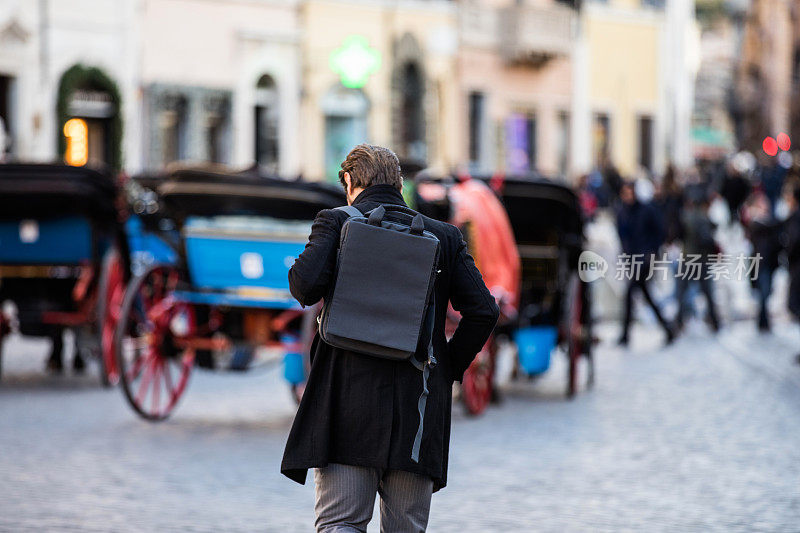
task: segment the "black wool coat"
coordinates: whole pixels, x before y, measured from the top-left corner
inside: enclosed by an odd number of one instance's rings
[[[451,417],[452,383],[459,380],[490,335],[498,317],[498,308],[468,252],[460,231],[452,225],[425,217],[425,228],[440,239],[439,272],[435,282],[435,321],[433,333],[433,351],[439,364],[430,371],[428,397],[418,464],[411,460],[412,447],[419,423],[417,403],[422,390],[422,373],[409,362],[381,359],[332,347],[316,336],[311,347],[311,368],[308,381],[288,438],[280,472],[300,483],[304,483],[309,469],[335,463],[408,471],[431,477],[436,491],[446,486]],[[303,306],[313,305],[324,297],[333,281],[340,231],[348,215],[340,210],[324,210],[317,214],[307,245],[289,272],[290,291]],[[401,194],[391,185],[376,185],[366,188],[352,204],[364,213],[383,204],[405,205]],[[445,322],[448,302],[463,316],[450,341],[445,338]]]

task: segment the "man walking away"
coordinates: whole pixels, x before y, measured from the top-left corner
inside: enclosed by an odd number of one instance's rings
[[[651,203],[644,203],[637,198],[632,183],[625,183],[620,190],[620,197],[622,204],[617,216],[617,227],[622,246],[622,251],[634,260],[643,261],[641,271],[631,271],[626,291],[624,317],[622,334],[618,342],[621,346],[629,343],[629,331],[632,318],[633,296],[635,289],[640,290],[666,334],[666,343],[671,343],[674,338],[672,331],[650,293],[646,281],[654,254],[656,254],[664,239],[664,228],[657,211]]]
[[[795,185],[789,200],[791,214],[786,222],[785,239],[787,259],[790,282],[788,300],[788,306],[790,311],[796,318],[800,320],[800,185]],[[797,354],[796,361],[800,365],[800,354]]]
[[[687,301],[687,293],[690,283],[697,282],[706,299],[708,310],[708,319],[714,332],[719,331],[719,322],[714,299],[712,281],[708,276],[710,255],[717,252],[717,246],[714,236],[714,225],[708,217],[708,210],[709,204],[706,194],[700,195],[688,195],[687,200],[687,206],[682,218],[684,240],[683,269],[685,274],[677,279],[679,309],[676,322],[678,328],[682,328],[686,316],[689,312],[690,302]],[[695,271],[686,266],[689,259],[700,263],[700,268]]]
[[[782,223],[774,217],[768,200],[764,194],[758,193],[753,196],[747,208],[747,235],[753,247],[753,254],[761,257],[755,285],[759,295],[759,306],[758,327],[760,331],[767,333],[770,329],[770,324],[767,305],[771,294],[774,274],[779,265],[779,258],[781,250],[781,231]]]
[[[500,313],[469,253],[458,228],[424,216],[424,230],[439,238],[440,250],[433,291],[435,306],[432,339],[433,354],[438,362],[427,378],[428,395],[425,409],[417,409],[423,386],[419,370],[407,361],[390,360],[336,348],[315,337],[311,347],[311,368],[307,385],[287,441],[280,471],[293,480],[304,484],[308,468],[315,468],[316,496],[316,529],[321,532],[364,532],[371,518],[377,493],[381,498],[381,532],[420,532],[426,530],[432,493],[446,486],[453,382],[458,381],[489,337]],[[388,149],[370,145],[358,145],[341,164],[340,179],[346,191],[349,204],[363,214],[382,206],[404,206],[399,162],[395,154]],[[320,211],[313,225],[307,246],[288,273],[292,295],[304,306],[314,305],[328,294],[335,279],[340,231],[349,214],[339,209]],[[444,330],[448,302],[461,314],[461,322],[448,342]],[[419,451],[416,461],[412,456],[413,448]],[[387,278],[387,290],[395,290]],[[420,427],[420,412],[425,422]]]

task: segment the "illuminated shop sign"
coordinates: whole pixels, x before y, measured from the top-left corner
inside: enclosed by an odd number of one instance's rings
[[[341,47],[333,51],[329,58],[329,67],[339,75],[343,86],[355,89],[363,87],[371,74],[379,69],[381,62],[380,52],[370,47],[366,37],[359,35],[351,35],[346,38]]]
[[[66,145],[65,160],[68,165],[75,166],[84,166],[88,161],[88,127],[85,120],[78,118],[72,118],[65,123],[63,131],[67,141]]]

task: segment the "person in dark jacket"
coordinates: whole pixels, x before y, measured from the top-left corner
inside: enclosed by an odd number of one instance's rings
[[[758,327],[760,331],[766,332],[770,330],[770,325],[767,304],[771,294],[774,274],[779,266],[779,258],[781,250],[781,243],[782,223],[773,216],[771,207],[767,198],[764,194],[755,194],[747,207],[747,235],[753,247],[753,253],[761,258],[755,283],[759,296],[759,306]]]
[[[677,280],[677,291],[679,308],[676,320],[676,329],[682,329],[687,315],[691,307],[687,297],[689,286],[693,283],[697,282],[706,299],[708,311],[708,320],[713,331],[718,332],[720,325],[713,292],[712,279],[709,275],[710,269],[709,265],[710,257],[717,252],[717,244],[714,238],[715,227],[708,215],[709,202],[706,194],[696,195],[687,196],[687,205],[682,216],[683,250],[683,263],[681,267],[681,275]],[[697,264],[699,268],[690,267],[691,262]]]
[[[738,171],[731,166],[726,171],[723,181],[720,187],[720,194],[725,200],[729,209],[731,222],[740,219],[740,210],[751,191],[751,183]]]
[[[784,237],[790,282],[789,286],[788,301],[788,307],[791,313],[800,321],[800,185],[795,185],[789,200],[791,214],[785,223]],[[796,359],[797,363],[800,364],[800,354],[797,354]]]
[[[651,262],[664,239],[664,228],[657,209],[649,202],[642,202],[636,197],[632,183],[625,183],[620,190],[621,207],[617,217],[617,227],[623,253],[643,263],[639,272],[633,271],[629,273],[628,284],[626,290],[624,315],[622,335],[618,341],[620,345],[627,345],[629,340],[629,331],[632,318],[633,296],[635,290],[640,290],[665,332],[667,343],[671,343],[673,339],[673,331],[664,318],[658,306],[652,298],[646,282],[650,269]]]
[[[316,526],[318,531],[365,531],[372,514],[376,493],[381,495],[381,531],[425,531],[432,493],[446,486],[453,382],[458,381],[488,339],[499,316],[498,306],[486,287],[457,227],[425,217],[425,229],[440,239],[439,273],[435,281],[435,320],[433,332],[433,352],[439,363],[430,373],[419,462],[412,461],[411,452],[419,423],[417,402],[422,390],[419,370],[407,361],[393,361],[333,348],[316,336],[311,347],[311,371],[286,446],[280,471],[291,479],[304,484],[308,468],[315,468],[316,494]],[[385,148],[361,144],[352,150],[341,166],[340,178],[348,196],[348,203],[364,213],[384,204],[404,205],[399,164],[394,153]],[[347,214],[339,210],[323,210],[317,215],[307,246],[288,273],[291,293],[304,306],[316,305],[328,292],[334,277],[339,236]],[[461,315],[461,322],[448,342],[444,334],[448,301]]]
[[[654,203],[660,211],[665,229],[665,244],[671,244],[682,239],[682,231],[681,216],[683,205],[683,190],[677,179],[677,171],[672,164],[668,166],[659,189],[656,194]]]

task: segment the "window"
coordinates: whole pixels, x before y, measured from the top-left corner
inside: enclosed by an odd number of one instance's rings
[[[558,166],[559,172],[562,176],[566,176],[569,167],[570,145],[570,115],[566,112],[560,112],[558,115],[559,138],[558,136]]]
[[[265,75],[258,80],[256,91],[255,120],[255,162],[269,173],[277,174],[279,170],[279,103],[277,87],[272,77]]]
[[[420,69],[416,63],[410,62],[403,67],[400,87],[401,91],[400,114],[400,144],[397,152],[403,157],[407,157],[419,160],[424,160],[426,156],[423,105],[424,89]]]
[[[638,163],[640,167],[652,172],[653,160],[653,152],[652,148],[653,140],[653,119],[649,116],[640,116],[638,120],[638,137],[639,141],[638,158]]]
[[[537,130],[536,125],[537,123],[535,115],[531,114],[525,117],[525,128],[526,136],[525,149],[527,161],[526,162],[528,171],[532,171],[536,168],[537,156],[537,137],[536,132]]]
[[[186,158],[187,101],[184,96],[167,96],[165,99],[165,108],[161,113],[159,117],[159,125],[162,141],[162,155],[161,159],[163,164],[167,164],[175,161],[179,161]]]
[[[536,117],[534,113],[513,113],[507,119],[505,137],[506,169],[513,174],[523,174],[533,171],[536,167],[537,150]]]
[[[13,78],[6,76],[0,76],[0,131],[0,161],[5,153],[13,153],[13,126],[11,114],[12,107],[11,103]]]
[[[482,145],[484,105],[484,95],[479,92],[471,92],[469,95],[468,109],[469,131],[469,144],[468,149],[470,162],[477,163],[481,160]]]
[[[206,137],[207,145],[206,152],[208,161],[215,163],[224,163],[224,145],[225,123],[224,117],[216,114],[208,115],[207,122],[207,133]]]
[[[331,181],[338,182],[338,173],[340,169],[340,165],[351,149],[358,144],[369,141],[367,129],[367,120],[370,104],[365,94],[359,89],[352,89],[339,85],[329,90],[322,100],[322,106],[325,117],[325,168],[326,175]]]

